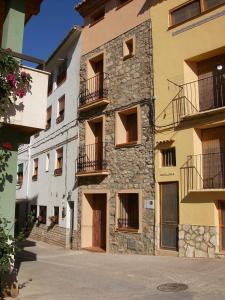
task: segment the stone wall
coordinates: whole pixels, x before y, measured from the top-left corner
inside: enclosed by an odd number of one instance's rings
[[[201,257],[208,258],[214,258],[217,250],[218,232],[217,227],[211,226],[205,226],[181,224],[179,227],[179,257],[186,257],[197,258]]]
[[[29,238],[39,241],[42,241],[47,243],[56,245],[64,247],[66,247],[66,239],[67,229],[62,227],[60,227],[57,225],[52,226],[48,226],[44,224],[39,224],[35,223],[29,235]]]
[[[154,111],[151,96],[153,96],[151,24],[149,20],[122,35],[117,37],[82,57],[81,62],[81,78],[87,78],[87,61],[94,56],[103,52],[105,57],[104,65],[105,72],[109,74],[110,79],[109,84],[109,97],[110,103],[105,107],[96,108],[80,114],[79,118],[80,140],[80,144],[83,144],[85,140],[85,120],[102,115],[105,115],[105,127],[106,159],[108,164],[109,176],[94,176],[76,178],[79,189],[78,222],[77,239],[81,238],[81,212],[81,208],[82,190],[106,190],[109,192],[108,207],[108,219],[109,227],[107,230],[109,234],[108,239],[108,248],[109,252],[150,254],[154,254],[154,209],[144,209],[144,201],[148,199],[154,199],[154,178],[153,135],[152,124]],[[117,232],[115,227],[116,205],[116,192],[119,190],[131,190],[142,190],[142,231],[139,233]],[[131,107],[136,104],[140,105],[141,115],[141,142],[140,144],[117,148],[115,146],[115,112],[121,109]],[[127,59],[123,59],[123,40],[135,35],[136,43],[135,55]]]

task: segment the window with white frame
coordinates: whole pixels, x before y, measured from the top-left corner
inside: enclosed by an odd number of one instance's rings
[[[55,176],[58,176],[62,175],[63,163],[63,147],[62,147],[56,150],[56,158],[55,173],[54,171]]]

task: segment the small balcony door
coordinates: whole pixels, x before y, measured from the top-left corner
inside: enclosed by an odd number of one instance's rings
[[[103,97],[103,59],[99,61],[94,64],[95,79],[96,93],[98,95],[98,99],[104,98]]]
[[[99,123],[94,123],[94,127],[95,143],[95,153],[96,169],[98,170],[102,170],[103,154],[103,123],[101,122],[97,122]]]
[[[200,111],[204,111],[225,106],[225,54],[218,56],[199,62],[197,66],[198,68],[199,90],[199,101]]]
[[[224,201],[220,201],[219,204],[219,216],[220,232],[220,249],[221,251],[225,251],[225,203]]]

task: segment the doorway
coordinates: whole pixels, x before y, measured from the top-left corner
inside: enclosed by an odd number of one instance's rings
[[[81,234],[81,238],[82,248],[83,248],[95,251],[106,251],[106,244],[107,210],[107,194],[95,194],[85,194],[83,198],[82,209]]]
[[[225,251],[225,201],[220,201],[219,204],[219,219],[220,235],[220,251]]]
[[[178,251],[178,227],[179,213],[178,206],[179,208],[178,187],[178,182],[166,182],[160,184],[161,206],[161,215],[160,222],[161,228],[160,233],[161,231],[160,244],[161,248],[171,250]]]

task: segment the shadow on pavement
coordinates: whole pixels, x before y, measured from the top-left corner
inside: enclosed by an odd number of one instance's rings
[[[15,267],[15,269],[16,267],[18,274],[22,263],[24,262],[31,261],[36,261],[37,259],[37,255],[31,251],[25,250],[25,248],[33,247],[36,246],[36,243],[32,241],[28,240],[26,240],[18,244],[18,246],[22,250],[18,252],[16,256]]]

